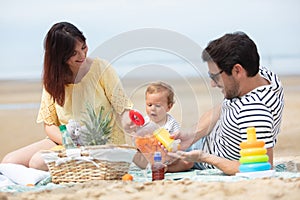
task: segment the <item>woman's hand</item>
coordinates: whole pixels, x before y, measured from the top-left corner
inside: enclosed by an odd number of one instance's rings
[[[131,133],[136,131],[137,127],[138,126],[134,124],[129,117],[129,110],[125,110],[121,115],[120,117],[121,119],[121,124],[123,128],[126,133]]]

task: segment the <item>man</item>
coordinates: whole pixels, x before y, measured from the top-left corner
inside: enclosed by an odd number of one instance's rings
[[[273,165],[273,150],[279,132],[284,104],[283,99],[283,88],[277,76],[266,68],[260,67],[259,62],[259,56],[255,43],[245,34],[241,32],[231,34],[227,34],[220,38],[210,42],[202,54],[202,59],[207,63],[212,87],[219,87],[224,95],[224,99],[221,106],[215,108],[205,114],[199,121],[196,133],[190,134],[178,133],[174,138],[183,140],[181,146],[186,147],[202,138],[203,143],[201,150],[196,150],[188,152],[184,152],[180,151],[175,154],[170,153],[170,156],[177,157],[187,161],[195,162],[194,167],[199,169],[218,168],[228,175],[233,175],[239,171],[239,167],[240,149],[239,144],[247,139],[246,131],[247,127],[255,127],[256,131],[257,139],[265,141],[265,146],[270,164]]]

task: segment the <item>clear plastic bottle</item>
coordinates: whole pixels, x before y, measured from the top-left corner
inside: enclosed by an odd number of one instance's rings
[[[59,127],[62,134],[62,141],[63,145],[66,149],[75,148],[76,148],[76,147],[70,135],[67,130],[66,125],[60,125]]]
[[[163,163],[162,162],[161,152],[155,152],[154,155],[154,162],[151,167],[152,173],[152,181],[161,180],[163,180],[164,179],[165,167]]]

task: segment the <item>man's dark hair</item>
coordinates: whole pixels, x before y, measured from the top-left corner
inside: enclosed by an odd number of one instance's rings
[[[202,58],[204,62],[212,61],[217,64],[217,66],[227,74],[231,75],[234,64],[240,64],[247,72],[247,76],[251,77],[257,74],[259,69],[259,60],[260,58],[255,44],[245,33],[241,32],[236,32],[231,34],[226,34],[220,38],[215,40],[211,41],[202,53]]]

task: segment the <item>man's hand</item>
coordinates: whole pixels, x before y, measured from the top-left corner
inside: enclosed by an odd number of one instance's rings
[[[195,134],[190,133],[186,132],[177,132],[175,133],[169,137],[176,140],[177,139],[179,139],[181,141],[180,144],[180,149],[183,150],[187,149],[188,148],[193,144],[194,140],[194,138]]]
[[[182,151],[178,151],[175,153],[170,152],[169,151],[168,156],[175,158],[184,160],[190,162],[202,162],[203,160],[207,155],[208,154],[200,150],[193,150],[195,151],[186,152]]]

